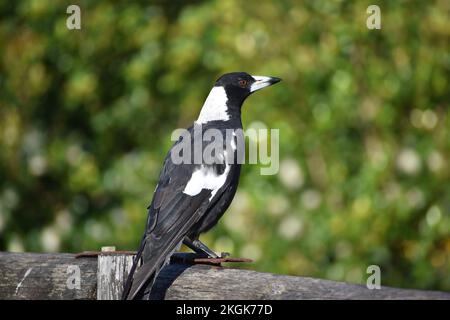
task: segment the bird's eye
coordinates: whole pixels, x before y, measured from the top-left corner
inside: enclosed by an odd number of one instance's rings
[[[247,85],[247,81],[245,80],[240,80],[239,82],[239,86],[243,88],[245,88]]]

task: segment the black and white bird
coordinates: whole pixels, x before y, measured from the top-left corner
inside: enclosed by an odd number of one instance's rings
[[[242,132],[241,111],[242,104],[249,95],[258,90],[279,82],[279,78],[263,76],[252,76],[244,72],[236,72],[223,75],[216,82],[205,101],[198,118],[191,127],[187,129],[190,134],[189,146],[193,146],[198,133],[202,134],[211,128],[222,133],[224,138],[223,154],[216,154],[214,164],[207,161],[175,164],[169,152],[165,159],[158,183],[148,210],[148,217],[143,237],[123,292],[122,299],[140,299],[149,297],[150,291],[159,272],[169,260],[172,253],[184,244],[196,252],[215,258],[217,254],[199,240],[200,234],[210,230],[218,221],[229,206],[236,192],[239,180],[241,159],[237,159],[238,141],[243,142]],[[172,146],[171,150],[186,142],[181,138]],[[226,139],[224,135],[232,129],[232,139]]]

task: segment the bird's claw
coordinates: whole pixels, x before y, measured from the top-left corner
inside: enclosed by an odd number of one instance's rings
[[[229,253],[221,253],[221,257],[212,257],[204,255],[193,253],[174,253],[171,258],[172,262],[176,263],[199,264],[205,264],[219,266],[223,263],[230,262],[235,262],[248,263],[253,261],[251,259],[241,258],[234,258],[230,257]]]

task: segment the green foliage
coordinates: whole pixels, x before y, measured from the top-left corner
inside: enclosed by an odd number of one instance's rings
[[[16,251],[68,251],[97,250],[103,245],[114,245],[122,249],[136,248],[143,231],[146,213],[164,156],[171,144],[170,136],[174,128],[189,126],[195,118],[214,80],[223,72],[238,71],[282,77],[283,83],[251,97],[244,106],[244,127],[263,125],[280,129],[280,173],[275,176],[260,176],[258,166],[246,165],[235,201],[216,229],[203,237],[212,248],[255,259],[251,269],[365,283],[367,266],[375,264],[382,268],[382,285],[450,290],[450,120],[449,116],[450,30],[449,7],[446,1],[381,1],[382,30],[367,30],[366,23],[368,1],[207,1],[142,1],[136,2],[81,1],[82,30],[66,29],[67,1],[22,0],[0,2],[0,249]]]

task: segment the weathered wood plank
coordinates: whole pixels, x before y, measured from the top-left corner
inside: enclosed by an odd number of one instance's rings
[[[172,264],[165,268],[161,273],[152,292],[152,298],[173,300],[186,299],[253,299],[259,300],[296,299],[379,299],[383,300],[402,299],[450,299],[450,293],[442,292],[391,288],[386,286],[378,290],[369,290],[366,286],[319,279],[263,273],[248,270],[234,269],[197,265],[188,267],[178,264]]]
[[[96,299],[97,273],[97,258],[75,259],[74,254],[45,254],[23,253],[10,253],[0,252],[0,299]]]
[[[225,268],[213,266],[174,263],[163,269],[155,284],[152,294],[152,298],[159,299],[446,299],[450,299],[450,293],[444,292],[401,289],[383,287],[379,290],[369,290],[365,286],[318,279],[261,273],[248,270]],[[75,259],[75,255],[67,254],[0,253],[0,299],[96,299],[97,277],[97,258],[83,258]],[[78,267],[80,272],[80,288],[70,288],[74,286],[72,269]]]
[[[115,247],[103,247],[102,252],[98,257],[97,292],[97,300],[119,300],[121,297],[124,285],[133,263],[133,255],[105,255],[103,253],[115,251]]]

